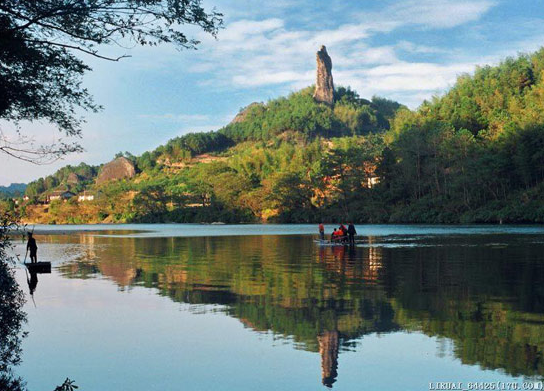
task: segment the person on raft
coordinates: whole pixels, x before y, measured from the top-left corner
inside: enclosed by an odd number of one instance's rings
[[[320,238],[322,241],[325,240],[325,230],[324,225],[325,224],[321,223],[319,225],[319,230]]]
[[[32,233],[28,233],[27,252],[30,252],[30,258],[32,263],[37,263],[37,245]]]
[[[347,231],[349,238],[349,242],[350,244],[354,244],[355,242],[355,236],[357,233],[354,225],[352,224],[354,223],[349,223],[347,230]]]
[[[331,236],[331,242],[342,242],[344,237],[344,234],[342,230],[340,229],[334,229],[334,230]]]
[[[347,242],[348,236],[348,231],[344,224],[341,224],[339,228],[342,234],[342,242]]]

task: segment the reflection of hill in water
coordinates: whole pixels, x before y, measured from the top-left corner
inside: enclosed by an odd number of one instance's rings
[[[454,343],[454,354],[465,364],[478,364],[485,368],[501,369],[513,375],[544,376],[542,357],[544,350],[544,304],[542,244],[527,245],[527,237],[513,237],[501,245],[484,245],[492,239],[486,237],[426,238],[423,246],[391,246],[389,238],[387,247],[366,246],[362,248],[318,247],[307,237],[257,237],[122,239],[97,237],[80,259],[60,266],[59,270],[66,277],[87,278],[100,273],[125,289],[138,285],[157,289],[160,294],[179,302],[195,304],[222,304],[225,312],[257,331],[271,331],[292,338],[298,347],[321,353],[324,384],[331,385],[336,375],[338,350],[349,349],[355,339],[369,333],[383,333],[401,330],[418,330],[428,335],[450,338]]]

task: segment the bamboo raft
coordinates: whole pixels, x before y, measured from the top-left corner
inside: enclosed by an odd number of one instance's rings
[[[25,263],[25,265],[28,269],[30,272],[34,272],[40,274],[47,274],[51,273],[51,262],[39,262],[35,263]]]

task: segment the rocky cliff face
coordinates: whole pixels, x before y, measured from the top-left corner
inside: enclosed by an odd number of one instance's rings
[[[317,63],[317,71],[316,86],[314,95],[314,99],[319,102],[325,103],[332,106],[334,103],[334,89],[332,73],[332,61],[326,50],[326,46],[322,46],[316,55]]]
[[[97,178],[96,183],[99,184],[108,181],[134,177],[136,172],[133,163],[124,157],[120,157],[103,166]]]

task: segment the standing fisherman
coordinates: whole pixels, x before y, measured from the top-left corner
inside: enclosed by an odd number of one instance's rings
[[[37,263],[37,245],[32,233],[28,233],[27,252],[27,254],[30,250],[30,258],[32,263]]]
[[[347,232],[349,236],[349,243],[351,244],[355,244],[355,236],[357,233],[354,225],[352,224],[354,223],[349,223],[348,227]]]
[[[323,224],[324,223],[320,223],[319,226],[319,230],[320,238],[323,242],[325,239],[325,228]]]

